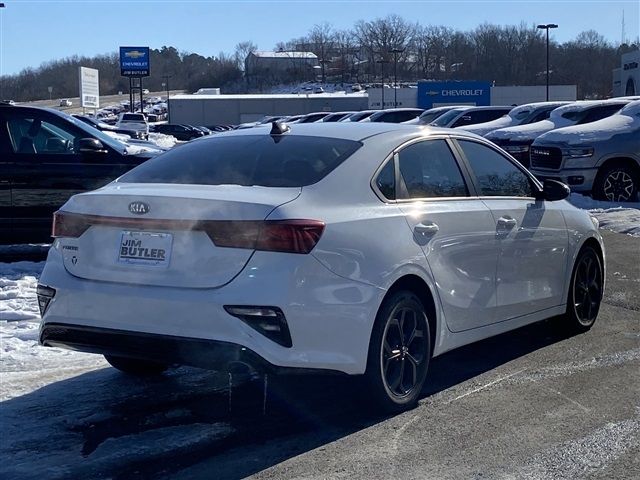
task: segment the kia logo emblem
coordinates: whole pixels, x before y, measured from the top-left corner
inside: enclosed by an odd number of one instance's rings
[[[148,213],[150,209],[149,205],[143,202],[133,202],[131,203],[130,203],[128,208],[131,213],[140,215]]]

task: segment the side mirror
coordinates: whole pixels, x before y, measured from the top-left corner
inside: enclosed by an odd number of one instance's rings
[[[107,151],[103,144],[98,139],[92,138],[83,138],[78,141],[78,151],[81,153],[107,153]]]
[[[569,187],[565,184],[556,180],[549,179],[545,179],[543,183],[543,187],[542,198],[549,201],[556,201],[565,199],[569,196],[571,192]]]

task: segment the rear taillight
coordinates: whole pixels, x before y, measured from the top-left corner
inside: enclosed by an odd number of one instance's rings
[[[173,220],[138,218],[127,218],[86,215],[59,211],[54,214],[52,237],[57,238],[63,237],[72,238],[80,237],[90,226],[94,225],[151,230],[181,230],[204,231],[217,247],[238,248],[267,251],[303,254],[311,252],[319,240],[324,230],[325,225],[322,221],[297,219],[291,220],[235,221],[205,220],[201,221],[187,220]]]
[[[246,221],[230,222],[212,222],[205,226],[205,230],[216,246],[222,247],[254,249],[264,251],[304,254],[310,253],[318,242],[323,232],[325,225],[322,221],[296,219],[294,220],[269,220],[261,222]]]
[[[60,211],[54,212],[53,220],[52,237],[57,238],[65,237],[76,238],[82,235],[90,226],[87,215],[76,214]]]

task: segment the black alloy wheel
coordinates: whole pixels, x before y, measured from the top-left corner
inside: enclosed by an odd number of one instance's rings
[[[392,295],[384,301],[377,316],[371,340],[367,370],[367,378],[375,400],[386,412],[398,412],[414,406],[420,394],[426,378],[431,353],[429,325],[424,307],[416,295],[407,291],[400,291]]]
[[[590,247],[585,247],[580,253],[576,261],[573,272],[567,310],[571,328],[580,331],[585,331],[591,328],[595,322],[598,314],[603,294],[603,271],[600,259],[594,249]]]
[[[598,199],[617,202],[635,201],[637,195],[639,184],[638,175],[629,167],[625,165],[615,165],[604,170],[597,180],[594,190],[595,195]]]

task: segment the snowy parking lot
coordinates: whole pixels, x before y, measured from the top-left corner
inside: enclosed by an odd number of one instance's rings
[[[382,419],[367,411],[350,381],[340,378],[257,379],[247,382],[229,375],[189,368],[177,368],[156,379],[142,381],[119,374],[100,357],[37,345],[39,320],[35,289],[44,261],[14,261],[25,255],[20,249],[5,249],[12,261],[0,264],[0,421],[2,425],[0,477],[13,479],[52,478],[241,478],[254,475],[258,478],[368,478],[375,477],[443,478],[640,478],[640,203],[614,205],[573,194],[571,202],[597,216],[604,231],[608,262],[607,291],[598,322],[592,331],[571,338],[555,330],[552,321],[534,325],[448,353],[435,360],[419,408],[395,417]]]

